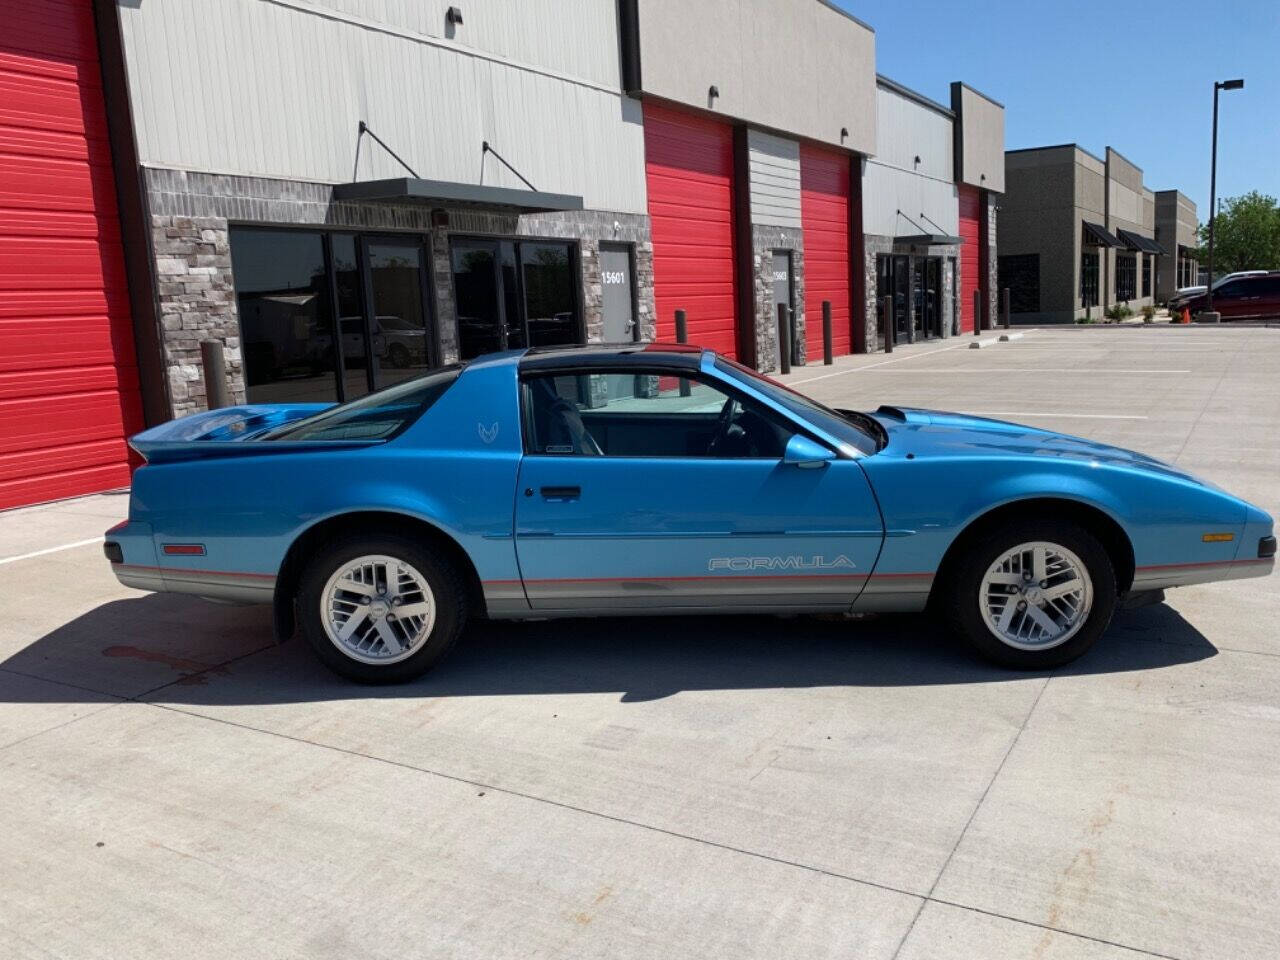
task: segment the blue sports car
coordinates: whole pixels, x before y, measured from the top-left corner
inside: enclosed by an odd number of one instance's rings
[[[1118,603],[1158,600],[1164,587],[1270,574],[1277,548],[1270,515],[1158,459],[1082,439],[989,419],[889,406],[870,413],[831,409],[712,352],[690,347],[639,344],[501,353],[441,369],[343,405],[250,405],[193,415],[144,432],[130,442],[148,462],[135,472],[128,520],[107,532],[105,551],[119,580],[129,587],[272,605],[281,638],[300,630],[326,665],[357,682],[396,682],[418,676],[448,654],[469,618],[535,618],[616,614],[938,611],[981,655],[1006,666],[1040,669],[1081,655],[1103,633]]]

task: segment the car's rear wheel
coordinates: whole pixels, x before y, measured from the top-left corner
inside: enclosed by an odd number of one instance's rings
[[[415,541],[392,535],[346,537],[322,549],[302,574],[297,601],[302,632],[321,661],[341,675],[361,683],[399,683],[416,678],[437,664],[453,648],[466,620],[466,596],[461,579],[450,563]]]
[[[1067,521],[1022,521],[1007,524],[975,537],[948,567],[945,610],[956,629],[982,657],[1004,666],[1020,669],[1049,669],[1076,659],[1094,644],[1109,624],[1117,599],[1114,567],[1104,546],[1085,528]]]

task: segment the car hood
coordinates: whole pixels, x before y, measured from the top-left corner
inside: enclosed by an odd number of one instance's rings
[[[1139,469],[1206,485],[1203,480],[1159,459],[1133,451],[1069,435],[1004,421],[948,412],[906,407],[882,406],[873,414],[889,434],[888,448],[918,456],[969,458],[977,457],[997,459],[1029,457],[1083,462]]]

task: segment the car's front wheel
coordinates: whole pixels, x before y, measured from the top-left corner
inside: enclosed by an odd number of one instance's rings
[[[1114,567],[1106,550],[1096,537],[1079,525],[1066,521],[1025,521],[1006,524],[974,538],[949,567],[945,610],[953,625],[980,655],[1003,666],[1021,669],[1044,669],[1058,666],[1080,657],[1102,635],[1111,620],[1117,597]]]
[[[319,659],[343,677],[362,683],[396,683],[414,679],[438,663],[452,649],[466,620],[466,598],[461,579],[449,562],[413,540],[387,534],[344,538],[322,549],[303,572],[299,585],[298,607],[301,630]]]

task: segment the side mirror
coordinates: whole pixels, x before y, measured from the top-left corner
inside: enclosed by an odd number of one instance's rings
[[[803,469],[812,469],[824,467],[828,462],[836,459],[836,454],[828,448],[800,434],[794,434],[787,443],[784,455],[783,462]]]

